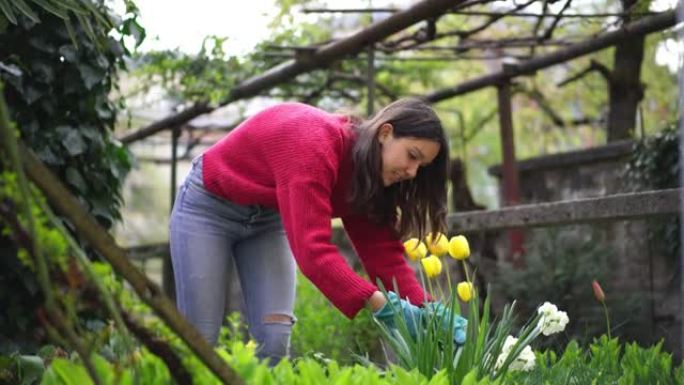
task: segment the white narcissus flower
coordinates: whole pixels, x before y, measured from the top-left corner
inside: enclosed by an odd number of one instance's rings
[[[548,336],[563,331],[568,323],[569,319],[566,312],[558,310],[556,306],[546,301],[543,305],[538,308],[538,312],[541,316],[538,325],[538,327],[545,336]]]
[[[516,359],[511,362],[509,369],[513,371],[531,371],[535,366],[536,362],[536,358],[533,351],[528,344],[521,352]]]
[[[535,366],[536,362],[536,358],[530,346],[526,345],[520,353],[510,364],[509,369],[513,371],[531,371]],[[513,346],[517,343],[518,339],[509,335],[504,342],[501,352],[497,359],[495,366],[497,370],[501,368],[511,352]]]

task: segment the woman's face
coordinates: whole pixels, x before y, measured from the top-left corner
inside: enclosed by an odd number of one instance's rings
[[[391,124],[385,122],[378,130],[378,139],[381,146],[382,172],[383,185],[386,187],[398,182],[414,178],[417,174],[418,168],[430,164],[436,157],[440,149],[440,144],[435,141],[427,139],[411,137],[404,137],[396,138],[393,134],[393,128]]]

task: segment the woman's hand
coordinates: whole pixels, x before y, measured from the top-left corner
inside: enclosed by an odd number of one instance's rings
[[[418,327],[422,327],[423,310],[405,300],[401,299],[398,295],[393,292],[388,292],[386,300],[381,292],[380,294],[386,302],[380,309],[373,312],[373,316],[389,328],[398,328],[397,321],[404,324],[412,338],[416,339]]]
[[[384,295],[379,291],[375,291],[369,298],[367,302],[369,306],[373,312],[377,312],[379,310],[385,305],[387,301]]]

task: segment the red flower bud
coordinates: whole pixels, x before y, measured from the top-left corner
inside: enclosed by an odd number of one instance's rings
[[[604,302],[605,300],[605,295],[599,283],[595,280],[592,281],[592,286],[595,298],[600,302]]]

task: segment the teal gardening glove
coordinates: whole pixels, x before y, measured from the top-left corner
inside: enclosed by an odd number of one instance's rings
[[[462,345],[466,342],[467,320],[464,318],[457,314],[452,314],[446,306],[438,302],[432,302],[425,305],[424,312],[428,314],[426,318],[427,320],[431,316],[435,316],[441,318],[442,326],[445,330],[450,327],[453,328],[453,340],[458,345]]]
[[[442,327],[446,329],[450,327],[453,328],[453,338],[455,343],[462,346],[466,341],[467,320],[456,314],[451,315],[451,313],[446,306],[438,302],[432,302],[425,304],[425,308],[420,308],[400,298],[393,292],[387,292],[387,303],[380,309],[373,313],[374,317],[380,321],[389,328],[397,328],[395,314],[399,314],[405,322],[411,337],[416,339],[418,327],[424,327],[424,322],[432,316],[440,317],[442,323]]]
[[[422,324],[423,310],[420,308],[398,297],[397,293],[391,292],[387,292],[387,303],[380,309],[374,312],[373,311],[373,316],[387,327],[391,329],[398,328],[395,318],[398,314],[403,319],[412,338],[415,339],[417,335],[417,327]]]

